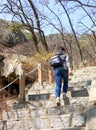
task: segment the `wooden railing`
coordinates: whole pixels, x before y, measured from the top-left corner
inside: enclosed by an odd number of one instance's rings
[[[11,85],[19,79],[19,94],[20,100],[24,101],[25,99],[25,80],[27,75],[31,74],[35,71],[37,70],[38,72],[38,82],[41,86],[43,83],[43,76],[42,72],[43,70],[41,64],[37,64],[39,65],[31,71],[25,74],[19,76],[13,81],[1,89],[0,88],[0,92]],[[53,82],[53,72],[51,69],[45,72],[48,73],[48,77],[49,79],[48,78],[49,82],[48,80],[49,84],[52,84]]]

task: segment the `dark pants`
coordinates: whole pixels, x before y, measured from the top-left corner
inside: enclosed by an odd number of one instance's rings
[[[62,79],[63,81],[63,92],[67,93],[68,85],[68,70],[67,70],[62,67],[58,68],[55,68],[54,71],[54,76],[56,83],[56,97],[60,97],[62,84]]]

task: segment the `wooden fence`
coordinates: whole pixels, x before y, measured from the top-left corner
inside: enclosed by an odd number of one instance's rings
[[[21,75],[16,78],[16,79],[12,81],[11,77],[9,75],[8,80],[8,85],[7,85],[4,87],[0,89],[0,92],[5,89],[12,85],[14,83],[18,80],[19,80],[19,96],[21,101],[24,101],[25,99],[25,80],[27,75],[31,74],[37,70],[38,76],[38,82],[41,86],[43,83],[43,73],[42,72],[44,68],[42,70],[42,68],[41,64],[38,64],[38,65],[35,69],[30,72],[29,72],[26,74]],[[53,83],[53,72],[51,69],[45,72],[48,73],[48,81],[49,79],[48,83],[51,84]]]

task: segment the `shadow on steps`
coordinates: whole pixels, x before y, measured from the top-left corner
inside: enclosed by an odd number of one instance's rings
[[[83,89],[81,90],[77,90],[71,91],[71,96],[74,97],[88,97],[89,95],[88,90],[87,89]]]
[[[70,103],[69,98],[67,96],[64,100],[64,105],[69,105]]]
[[[42,100],[46,100],[50,98],[50,93],[46,93],[48,94],[39,94],[29,95],[29,101],[35,101]]]

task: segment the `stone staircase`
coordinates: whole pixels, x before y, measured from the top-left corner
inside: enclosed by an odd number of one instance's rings
[[[61,106],[59,107],[56,106],[55,99],[55,85],[44,84],[43,86],[38,84],[34,84],[27,92],[28,92],[26,96],[27,101],[24,103],[13,103],[13,108],[12,110],[3,112],[3,123],[1,126],[1,130],[3,130],[2,127],[3,124],[4,129],[5,130],[18,130],[20,127],[20,130],[85,130],[86,120],[86,113],[88,109],[86,105],[88,104],[88,95],[86,96],[85,97],[86,93],[85,89],[80,90],[70,90],[73,88],[69,87],[68,96],[64,102],[61,94]],[[75,91],[76,91],[76,93],[80,94],[78,97],[76,96]],[[82,95],[83,93],[83,97]],[[7,125],[7,129],[6,127]]]
[[[62,96],[61,94],[61,106],[56,106],[55,99],[55,84],[49,84],[45,83],[42,85],[38,84],[40,83],[28,84],[26,87],[26,93],[25,102],[20,102],[16,100],[8,100],[7,104],[12,108],[9,110],[4,110],[3,113],[2,120],[0,123],[0,130],[46,130],[96,130],[94,129],[90,129],[88,124],[87,122],[89,118],[87,118],[90,113],[91,112],[88,112],[91,107],[92,103],[90,106],[89,101],[89,87],[91,84],[90,80],[86,80],[75,83],[71,82],[72,80],[73,79],[69,79],[69,87],[66,100],[63,101]]]

